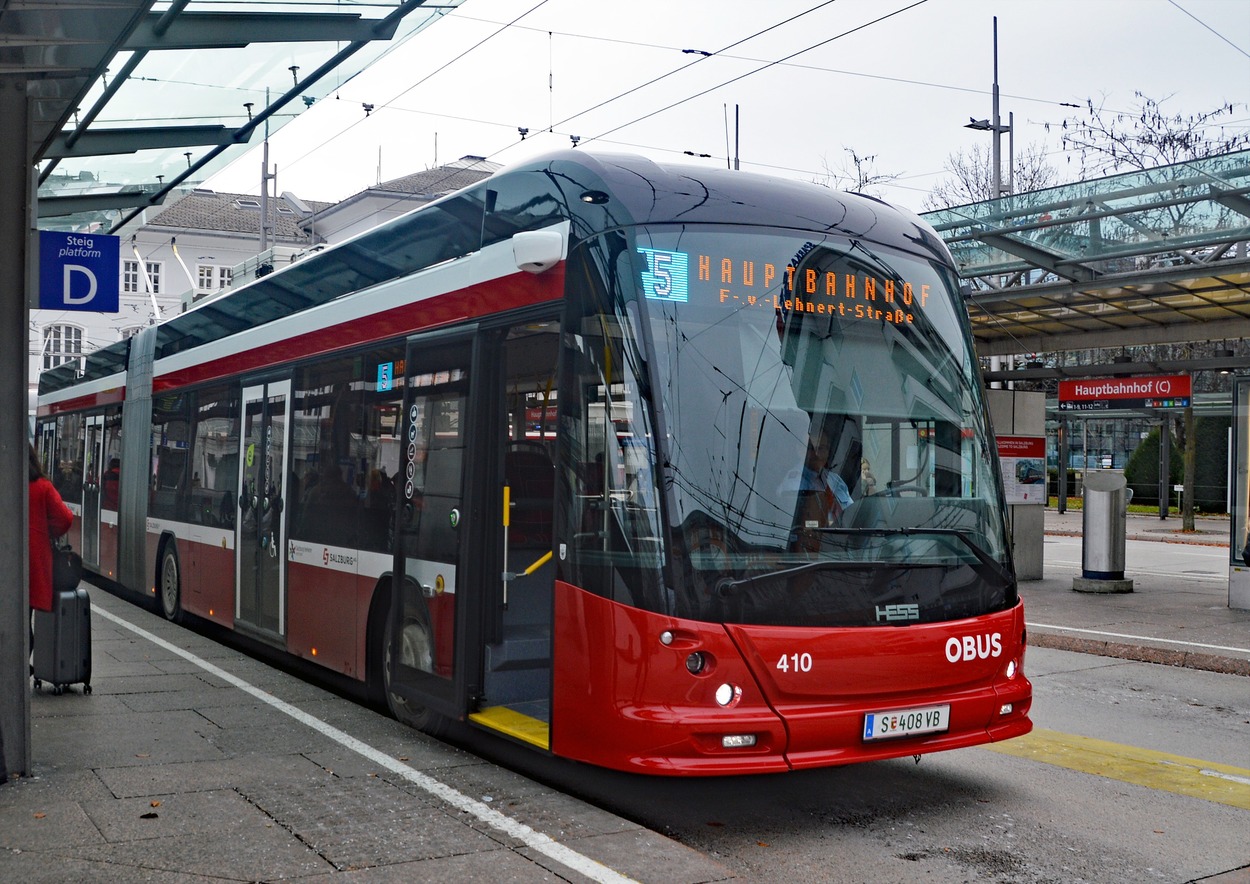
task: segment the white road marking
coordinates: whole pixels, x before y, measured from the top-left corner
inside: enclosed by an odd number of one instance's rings
[[[1246,654],[1250,654],[1250,648],[1231,647],[1137,635],[1078,628],[1026,621],[1026,626],[1033,628],[1051,629],[1063,632],[1072,632],[1114,638],[1129,639],[1144,642],[1158,642],[1209,650],[1227,651]]]
[[[1125,569],[1125,576],[1131,578],[1135,575],[1144,576],[1169,577],[1187,580],[1221,582],[1228,584],[1228,574],[1219,574],[1188,571],[1183,572],[1154,570],[1133,567]],[[1052,559],[1045,559],[1045,566],[1059,566],[1059,570],[1070,571],[1080,571],[1083,567],[1083,562]]]
[[[104,609],[95,607],[96,613],[152,643],[184,659],[285,714],[374,763],[398,775],[460,811],[470,814],[492,828],[523,843],[528,847],[572,869],[594,881],[610,884],[624,884],[633,880],[553,840],[548,836],[518,821],[513,819],[437,780],[408,766],[348,734],[181,648]]]
[[[1199,772],[1202,775],[1230,781],[1246,785],[1250,785],[1250,778],[1242,777],[1208,769],[1200,769]]]

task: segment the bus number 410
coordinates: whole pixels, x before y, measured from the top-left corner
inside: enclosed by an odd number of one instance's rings
[[[777,669],[784,672],[790,672],[790,671],[806,673],[811,671],[813,663],[813,659],[810,653],[802,652],[804,653],[795,653],[787,655],[783,654],[779,659],[776,665]]]

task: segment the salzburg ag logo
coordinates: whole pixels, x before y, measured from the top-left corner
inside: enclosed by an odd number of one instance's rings
[[[947,640],[945,647],[946,658],[952,663],[979,659],[998,658],[1002,653],[1002,645],[1000,632],[987,635],[983,635],[956,637],[952,637]]]

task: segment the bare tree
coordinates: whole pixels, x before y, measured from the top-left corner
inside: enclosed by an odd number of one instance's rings
[[[814,183],[840,190],[849,191],[881,198],[883,194],[881,186],[897,180],[901,175],[875,171],[876,155],[859,156],[853,148],[844,147],[843,151],[848,157],[839,169],[833,169],[827,158],[822,158],[825,175],[818,179],[814,179]]]
[[[943,164],[948,176],[937,184],[923,202],[924,210],[930,211],[987,200],[993,197],[993,168],[992,152],[989,146],[978,144],[965,151],[961,150],[949,156]],[[1058,184],[1058,172],[1048,163],[1043,146],[1033,144],[1015,157],[1012,163],[1013,191],[1018,192],[1034,191]]]
[[[1063,120],[1062,145],[1079,156],[1082,176],[1103,175],[1132,169],[1142,170],[1230,152],[1250,146],[1250,132],[1232,130],[1224,125],[1234,123],[1238,108],[1245,109],[1247,104],[1226,104],[1213,110],[1187,114],[1166,112],[1162,106],[1171,96],[1157,100],[1139,92],[1135,92],[1136,106],[1128,111],[1111,111],[1088,100],[1085,112]]]

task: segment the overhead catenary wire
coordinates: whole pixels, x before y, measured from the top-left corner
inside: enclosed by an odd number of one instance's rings
[[[683,152],[669,147],[610,140],[607,136],[628,126],[758,72],[778,66],[896,82],[901,84],[987,95],[987,90],[947,84],[924,82],[865,72],[851,71],[794,62],[796,56],[918,5],[914,3],[859,27],[809,46],[780,59],[768,61],[730,54],[729,50],[746,42],[752,38],[831,4],[827,2],[818,4],[727,45],[714,53],[717,58],[743,60],[758,64],[758,68],[706,90],[693,94],[594,136],[581,138],[582,145],[592,140],[678,154]],[[554,36],[561,36],[680,51],[678,47],[615,38],[574,34],[524,24],[522,20],[546,4],[545,0],[503,23],[464,15],[457,9],[446,21],[461,19],[497,25],[494,30],[452,59],[426,74],[377,107],[405,113],[424,114],[454,121],[502,128],[510,132],[519,131],[515,121],[505,123],[462,115],[435,114],[425,111],[403,107],[400,100],[437,74],[465,61],[485,44],[508,30],[530,30],[547,34],[549,77],[549,121],[552,115],[551,105],[553,54],[552,43]],[[640,84],[619,92],[549,126],[550,134],[561,134],[554,129],[645,86],[672,76],[710,57],[700,53],[700,57]],[[314,154],[361,122],[363,118],[319,142],[299,156],[285,163],[287,169]],[[820,177],[820,171],[776,164],[750,162],[752,167],[802,175],[811,178]],[[902,180],[917,180],[945,174],[945,169],[913,174],[891,183],[889,187],[921,193],[928,190],[905,184]],[[1014,99],[1062,106],[1070,103],[1029,96],[1008,94]],[[485,154],[486,160],[496,157],[518,144],[520,139],[510,138],[506,144]]]

